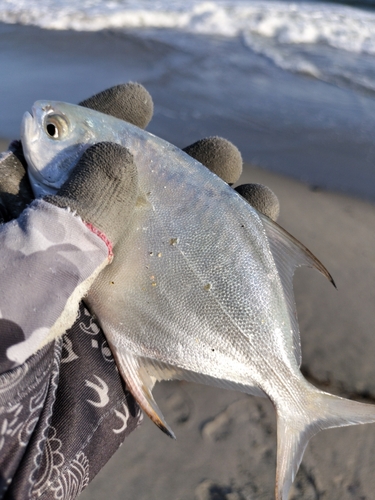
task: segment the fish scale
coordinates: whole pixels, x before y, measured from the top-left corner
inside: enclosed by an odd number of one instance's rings
[[[343,399],[318,390],[305,380],[299,369],[301,362],[300,339],[292,283],[295,268],[301,265],[313,266],[333,282],[327,270],[302,244],[275,223],[254,209],[239,195],[209,170],[177,148],[159,138],[121,120],[84,108],[64,103],[40,101],[34,104],[32,116],[26,112],[21,131],[23,147],[35,196],[56,192],[65,180],[82,152],[92,144],[104,141],[119,143],[131,151],[138,171],[139,187],[138,201],[120,240],[115,247],[113,262],[100,273],[84,300],[98,319],[110,345],[119,370],[136,400],[148,416],[168,435],[174,436],[152,395],[155,382],[162,380],[188,380],[269,397],[275,406],[277,417],[277,462],[275,500],[286,500],[309,439],[320,430],[375,421],[375,407]]]

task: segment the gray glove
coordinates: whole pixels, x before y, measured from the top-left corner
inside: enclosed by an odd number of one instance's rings
[[[210,137],[198,141],[183,149],[188,154],[204,165],[230,185],[232,185],[238,181],[242,172],[242,158],[238,149],[229,141],[220,137]],[[271,189],[266,186],[259,184],[245,184],[234,188],[241,196],[260,212],[276,221],[279,215],[279,203],[278,199]]]
[[[110,115],[128,122],[145,130],[151,119],[153,114],[153,103],[152,98],[145,88],[141,84],[130,82],[129,83],[116,86],[105,90],[79,103],[79,105]]]
[[[54,498],[57,486],[67,484],[67,478],[73,478],[77,496],[104,465],[129,433],[139,424],[140,412],[132,397],[123,386],[107,344],[101,330],[81,303],[78,319],[64,338],[50,344],[28,359],[24,365],[1,376],[0,381],[3,387],[3,413],[0,417],[0,427],[6,430],[0,460],[0,472],[3,488],[0,494],[15,500],[34,497],[44,500]],[[119,205],[110,199],[109,191],[102,193],[103,201],[93,197],[95,182],[115,184],[119,169],[124,169],[129,184],[120,181],[119,194],[126,211],[131,210],[137,185],[135,168],[131,156],[118,146],[103,143],[88,149],[71,177],[57,195],[47,198],[52,204],[77,211],[83,220],[108,236],[112,243],[116,242],[117,234],[114,222],[118,216]],[[0,156],[0,217],[4,222],[18,217],[33,198],[19,141],[15,141],[7,152]],[[144,128],[152,116],[153,104],[148,92],[140,85],[131,83],[107,90],[81,103],[94,109],[111,114]],[[242,169],[242,159],[236,147],[222,138],[209,138],[188,147],[186,151],[228,182],[233,183],[237,181]],[[270,206],[276,201],[261,195],[257,209]],[[48,469],[53,454],[59,459],[58,466]],[[11,425],[17,426],[18,432],[13,432]],[[90,175],[98,176],[94,182]],[[108,207],[102,210],[101,203]]]
[[[109,143],[99,143],[89,148],[83,155],[70,176],[60,189],[57,194],[44,197],[44,200],[61,208],[68,208],[79,215],[82,219],[104,234],[113,246],[121,235],[125,224],[136,202],[138,191],[138,181],[137,170],[130,152],[120,145]]]
[[[20,141],[13,141],[10,145],[8,150],[0,155],[0,223],[8,221],[18,217],[34,197],[32,191],[26,171],[26,162],[23,155],[22,146]]]
[[[234,189],[251,204],[255,208],[260,212],[272,219],[272,220],[277,221],[280,211],[278,198],[269,187],[259,184],[242,184]]]
[[[99,93],[81,102],[80,105],[120,118],[142,128],[146,127],[151,119],[153,112],[153,102],[151,96],[144,87],[136,83],[130,82],[126,84],[116,86]],[[0,155],[0,223],[16,218],[33,198],[32,193],[25,170],[26,166],[20,142],[15,140],[10,146],[9,151]],[[237,182],[242,172],[242,160],[240,152],[231,142],[219,137],[209,137],[196,142],[183,149],[186,153],[199,161],[213,172],[231,185]],[[269,188],[258,184],[246,184],[235,189],[256,209],[276,221],[279,213],[279,203],[277,198]]]

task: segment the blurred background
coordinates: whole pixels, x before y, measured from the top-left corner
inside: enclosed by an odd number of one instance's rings
[[[290,175],[314,185],[350,193],[375,200],[374,158],[375,32],[375,2],[371,0],[344,4],[312,1],[224,0],[211,1],[183,0],[80,0],[0,0],[0,65],[1,69],[0,118],[0,137],[9,138],[18,137],[21,117],[36,99],[52,99],[76,102],[109,86],[131,80],[143,83],[151,93],[155,102],[155,115],[149,130],[180,146],[184,146],[206,135],[222,135],[233,141],[241,150],[245,159],[259,166]]]

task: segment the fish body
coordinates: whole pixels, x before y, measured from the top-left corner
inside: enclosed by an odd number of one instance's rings
[[[308,440],[321,429],[375,421],[375,406],[348,401],[320,391],[306,381],[300,371],[301,357],[299,333],[292,287],[294,269],[302,264],[314,267],[331,279],[323,265],[300,243],[279,226],[255,210],[219,178],[179,149],[157,137],[121,120],[70,104],[40,101],[34,105],[32,117],[28,112],[24,118],[21,135],[31,183],[37,196],[57,191],[85,149],[96,142],[109,141],[121,144],[131,151],[138,170],[139,186],[138,200],[129,225],[114,250],[115,257],[96,279],[85,300],[98,319],[110,344],[120,371],[137,401],[154,422],[168,434],[173,435],[151,393],[156,381],[178,379],[200,382],[269,397],[276,408],[278,433],[277,469],[275,494],[277,500],[286,500]]]

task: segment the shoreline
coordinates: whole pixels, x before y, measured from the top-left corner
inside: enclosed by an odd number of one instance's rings
[[[49,31],[29,26],[0,24],[0,64],[7,77],[2,83],[0,98],[0,136],[10,135],[17,137],[23,113],[38,99],[77,102],[108,87],[132,80],[142,83],[152,95],[156,112],[147,130],[180,147],[184,147],[204,137],[218,135],[229,139],[238,147],[246,161],[300,180],[313,186],[354,195],[375,202],[375,149],[373,135],[375,128],[375,98],[356,90],[330,84],[303,74],[282,70],[265,57],[252,51],[239,41],[181,34],[176,45],[176,38],[170,42],[166,33],[164,39],[152,34],[125,33],[112,30],[97,32]]]

